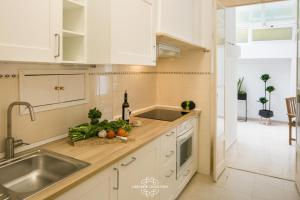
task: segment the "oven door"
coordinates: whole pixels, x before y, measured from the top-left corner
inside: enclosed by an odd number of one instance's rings
[[[195,130],[191,129],[189,130],[177,138],[177,178],[179,178],[184,170],[184,168],[190,164],[192,160],[193,148],[194,131]]]

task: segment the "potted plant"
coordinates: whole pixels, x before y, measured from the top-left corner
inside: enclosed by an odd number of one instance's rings
[[[271,78],[269,74],[263,74],[260,79],[264,82],[264,97],[260,97],[258,101],[259,102],[262,104],[262,108],[263,109],[259,110],[259,115],[264,118],[270,118],[274,116],[274,114],[272,110],[271,109],[271,94],[274,90],[275,92],[275,87],[271,85],[267,86],[267,83]],[[267,91],[268,93],[268,98],[270,99],[267,99]],[[268,106],[267,108],[267,104],[268,102]]]
[[[241,78],[240,77],[237,84],[238,100],[246,100],[247,98],[247,94],[244,88],[243,89],[243,85],[244,77]]]

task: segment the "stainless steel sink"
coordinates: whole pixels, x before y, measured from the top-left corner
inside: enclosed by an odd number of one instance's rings
[[[89,164],[85,162],[61,155],[53,152],[42,150],[38,150],[31,153],[0,163],[0,200],[6,198],[11,200],[18,199],[23,199],[47,187],[80,170],[88,166]]]

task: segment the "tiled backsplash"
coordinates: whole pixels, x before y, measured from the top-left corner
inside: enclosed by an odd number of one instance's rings
[[[28,143],[32,143],[36,142],[67,133],[68,128],[79,124],[88,121],[87,114],[89,109],[93,107],[98,107],[103,112],[103,118],[111,119],[115,116],[121,114],[121,105],[123,102],[123,94],[126,89],[129,94],[129,102],[133,110],[155,105],[156,101],[156,77],[155,73],[139,73],[142,72],[154,72],[156,68],[150,68],[139,66],[98,66],[95,68],[90,68],[90,79],[89,86],[90,102],[86,104],[59,109],[36,113],[36,121],[31,122],[27,114],[20,116],[18,107],[13,109],[13,137],[22,139]],[[6,136],[6,125],[7,121],[6,116],[7,109],[10,103],[19,100],[18,76],[10,76],[17,75],[19,69],[70,69],[70,66],[46,65],[10,64],[0,64],[0,75],[9,74],[9,77],[0,78],[0,89],[1,93],[0,104],[0,142],[1,153],[3,150],[3,143]],[[72,66],[72,68],[85,69],[89,66]],[[126,74],[114,73],[121,71],[129,72]]]
[[[89,87],[90,100],[88,104],[36,113],[36,121],[31,122],[28,115],[20,116],[17,107],[13,112],[13,136],[28,143],[33,143],[67,133],[69,127],[88,121],[87,114],[89,109],[93,107],[97,107],[103,112],[103,118],[111,119],[115,116],[121,115],[121,106],[123,102],[123,95],[125,90],[128,90],[129,102],[132,111],[156,105],[179,106],[183,100],[193,100],[202,111],[200,127],[199,146],[203,145],[200,157],[209,161],[202,163],[201,169],[204,173],[209,171],[209,167],[210,151],[210,108],[211,104],[210,93],[211,82],[210,65],[210,56],[199,52],[188,52],[179,58],[169,59],[161,59],[156,67],[132,66],[113,66],[109,65],[93,67],[89,66],[75,66],[44,64],[10,64],[8,63],[0,64],[0,75],[10,74],[9,77],[2,76],[0,79],[0,89],[1,93],[0,104],[0,149],[3,150],[3,143],[6,136],[6,111],[8,106],[11,102],[19,100],[18,84],[18,76],[11,76],[18,74],[18,70],[23,69],[89,69],[90,78]]]

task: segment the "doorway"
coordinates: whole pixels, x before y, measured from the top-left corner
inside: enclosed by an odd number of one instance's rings
[[[296,52],[297,46],[296,39],[297,29],[296,20],[297,18],[296,1],[292,0],[278,2],[268,3],[224,9],[225,21],[224,51],[222,55],[218,49],[217,63],[218,67],[218,77],[217,82],[224,81],[224,125],[224,143],[225,149],[224,158],[225,166],[231,168],[288,180],[295,180],[295,144],[289,145],[288,121],[285,98],[296,96],[296,69],[297,57]],[[269,79],[266,84],[266,87],[273,86],[275,90],[271,92],[271,96],[267,91],[265,97],[265,83],[262,79],[262,75],[269,75]],[[272,118],[262,117],[258,114],[262,109],[274,111]],[[220,59],[224,59],[224,70],[219,69]],[[218,102],[222,101],[222,97],[218,96]],[[221,107],[219,102],[217,107],[218,112]],[[238,93],[245,95],[238,98]],[[224,76],[224,80],[222,80],[221,72]],[[293,128],[293,135],[295,135],[295,128]],[[261,101],[263,97],[267,102]]]

